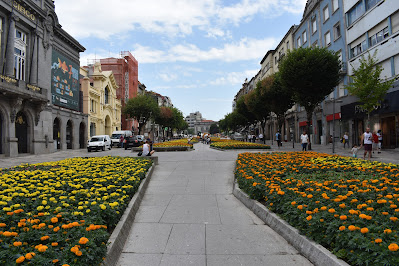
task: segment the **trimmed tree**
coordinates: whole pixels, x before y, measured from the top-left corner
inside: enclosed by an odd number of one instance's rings
[[[159,112],[159,108],[157,102],[150,96],[146,94],[138,95],[137,97],[129,99],[124,108],[123,113],[131,118],[136,119],[139,123],[139,134],[141,133],[142,129],[149,120],[157,117]]]
[[[383,70],[382,66],[377,64],[375,57],[376,57],[377,49],[372,57],[369,52],[367,59],[363,56],[359,59],[360,65],[356,70],[352,65],[353,75],[351,75],[353,82],[346,87],[350,94],[357,96],[362,103],[362,108],[367,111],[368,118],[367,119],[367,125],[369,128],[370,114],[383,100],[387,92],[392,85],[396,79],[387,80],[383,81],[380,77]]]
[[[300,48],[289,51],[282,61],[279,66],[281,80],[281,84],[293,93],[293,100],[305,108],[307,115],[307,130],[310,135],[310,123],[314,109],[323,101],[328,94],[330,94],[339,83],[339,74],[341,66],[340,60],[338,54],[325,48],[314,47],[310,47],[306,48]]]

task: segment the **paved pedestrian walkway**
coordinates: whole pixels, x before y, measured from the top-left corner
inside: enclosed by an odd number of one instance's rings
[[[234,166],[238,151],[232,151],[226,152],[214,150],[203,144],[195,144],[195,151],[189,152],[158,153],[159,161],[136,217],[118,264],[119,266],[126,265],[209,265],[230,265],[312,265],[309,261],[301,255],[279,235],[267,226],[232,195]]]

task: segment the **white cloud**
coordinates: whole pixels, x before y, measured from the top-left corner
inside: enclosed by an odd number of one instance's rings
[[[161,73],[157,75],[159,76],[158,77],[164,81],[169,82],[177,79],[179,77],[175,74],[167,73]]]
[[[225,74],[215,80],[210,82],[210,85],[218,86],[223,85],[236,85],[243,84],[246,78],[250,79],[254,76],[256,75],[259,70],[258,69],[256,70],[248,70],[241,72],[233,72]]]
[[[273,38],[259,39],[261,40],[245,38],[237,42],[226,44],[220,48],[211,48],[207,50],[202,50],[194,44],[188,44],[184,45],[180,44],[172,47],[167,51],[153,50],[149,47],[143,46],[137,44],[133,52],[132,52],[137,60],[142,63],[178,62],[177,61],[194,63],[195,62],[214,60],[218,60],[226,62],[234,62],[238,61],[258,59],[267,51],[275,47],[279,40]]]
[[[232,99],[228,99],[216,98],[208,98],[204,99],[200,99],[200,101],[205,102],[227,102],[231,103],[232,101]]]
[[[149,32],[171,36],[191,34],[194,27],[206,32],[209,36],[222,37],[226,35],[223,28],[227,24],[232,23],[237,24],[251,20],[257,13],[268,17],[286,12],[297,14],[303,12],[306,0],[242,0],[238,3],[228,6],[222,6],[220,0],[151,0],[147,1],[131,0],[98,0],[94,1],[86,0],[56,0],[55,4],[57,13],[61,24],[71,35],[77,38],[96,37],[108,40],[111,36],[123,35],[132,30]],[[217,27],[213,26],[216,22]]]

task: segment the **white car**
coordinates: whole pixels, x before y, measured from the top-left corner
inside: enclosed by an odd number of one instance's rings
[[[100,150],[104,151],[107,147],[110,151],[111,149],[111,145],[112,145],[110,137],[107,135],[98,135],[96,136],[92,136],[87,145],[87,151],[90,152],[93,150]]]

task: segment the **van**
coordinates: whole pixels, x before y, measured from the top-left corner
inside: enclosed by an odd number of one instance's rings
[[[117,146],[120,147],[120,139],[121,135],[129,137],[133,135],[131,130],[123,130],[121,131],[114,131],[111,136],[111,139],[113,146]]]

